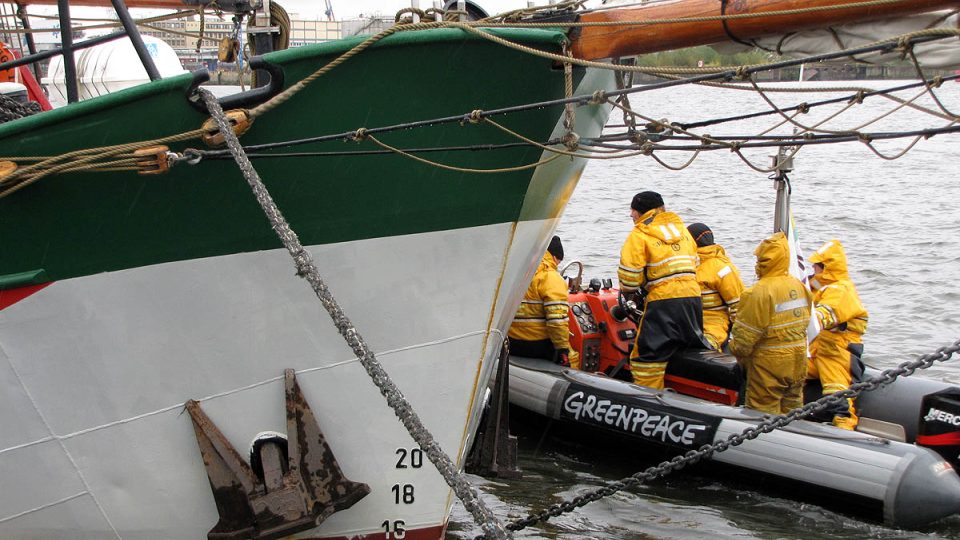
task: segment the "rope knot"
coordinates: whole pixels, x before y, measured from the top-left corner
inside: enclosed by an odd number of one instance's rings
[[[568,150],[573,151],[577,150],[579,147],[580,136],[574,131],[570,131],[562,139],[564,144]]]
[[[653,143],[648,141],[640,145],[639,151],[640,151],[642,155],[648,156],[652,155],[655,149]]]
[[[606,102],[606,93],[602,90],[596,90],[592,95],[587,104],[594,105],[598,105],[602,104]]]
[[[931,80],[930,84],[930,88],[938,88],[942,85],[943,81],[943,79],[942,75],[937,75]]]
[[[357,142],[361,142],[367,139],[368,135],[367,129],[363,127],[357,129],[352,137],[353,140]]]
[[[857,93],[849,100],[848,104],[862,104],[866,96],[866,92],[862,89],[857,91]]]
[[[640,131],[633,131],[629,133],[629,139],[631,142],[639,147],[650,140],[646,132]]]
[[[483,121],[483,112],[480,108],[472,111],[465,117],[465,121],[473,124],[477,124]]]
[[[734,78],[738,80],[744,80],[749,79],[750,75],[747,71],[747,66],[738,66],[735,71]]]
[[[856,133],[859,142],[866,143],[868,144],[872,142],[872,137],[865,133],[859,132]]]

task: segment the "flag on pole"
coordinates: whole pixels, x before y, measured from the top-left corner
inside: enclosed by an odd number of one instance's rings
[[[790,274],[800,280],[810,290],[810,280],[814,274],[812,266],[808,266],[805,261],[799,241],[799,237],[793,216],[791,211],[789,221],[789,229],[787,232],[787,237],[789,246],[790,266],[789,270]],[[807,331],[807,338],[809,344],[820,332],[820,327],[819,322],[814,313],[813,306],[811,305],[811,316]]]

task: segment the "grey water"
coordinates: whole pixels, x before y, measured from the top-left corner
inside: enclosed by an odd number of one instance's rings
[[[808,255],[830,239],[839,239],[846,249],[851,276],[870,315],[864,359],[875,367],[888,368],[960,339],[960,226],[958,222],[960,135],[947,134],[920,141],[898,160],[881,159],[862,142],[806,146],[796,154],[791,178],[793,211],[804,252]],[[709,225],[736,265],[748,287],[754,280],[753,249],[773,228],[775,192],[768,173],[756,172],[728,149],[702,153],[686,168],[673,172],[648,157],[590,161],[558,225],[567,260],[583,261],[585,277],[616,278],[619,248],[632,227],[628,203],[635,192],[652,189],[662,194],[668,209],[677,212],[687,224],[700,221]],[[676,538],[960,538],[960,516],[949,517],[920,531],[899,530],[872,523],[733,478],[718,478],[702,467],[622,492],[515,534],[517,538],[671,539]],[[507,522],[635,473],[652,463],[604,441],[568,440],[537,429],[519,432],[522,480],[506,481],[470,476],[495,514]],[[689,122],[768,110],[770,106],[755,92],[689,86],[638,93],[630,98],[634,109],[652,118]],[[839,112],[825,127],[835,130],[854,129],[897,108],[897,102],[873,96],[845,111],[846,103],[813,109],[795,119],[808,127]],[[894,132],[946,126],[950,121],[905,107],[860,130],[864,132]],[[775,87],[814,90],[803,94],[772,93],[768,96],[780,107],[849,95],[828,90],[839,83],[777,83]],[[761,133],[784,120],[773,115],[696,130],[702,135],[745,135]],[[454,506],[448,538],[471,538],[481,531],[459,503]],[[960,383],[960,358],[913,375]],[[949,112],[960,113],[960,84],[948,82],[934,92]],[[907,148],[914,139],[874,141],[876,151],[890,158]],[[744,149],[744,157],[759,168],[768,167],[775,149]],[[684,165],[690,153],[673,151],[656,154],[673,167]],[[896,86],[903,81],[859,81],[861,86],[878,89]],[[622,131],[623,117],[614,110],[606,132]],[[927,94],[914,102],[941,113],[938,104]],[[770,133],[790,134],[794,127],[786,123]],[[898,96],[909,101],[918,90],[898,92]]]

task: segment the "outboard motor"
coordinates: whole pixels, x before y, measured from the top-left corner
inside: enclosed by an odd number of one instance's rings
[[[942,391],[926,395],[922,402],[918,431],[916,441],[918,445],[928,447],[936,452],[953,465],[955,469],[960,470],[960,389],[947,389]]]

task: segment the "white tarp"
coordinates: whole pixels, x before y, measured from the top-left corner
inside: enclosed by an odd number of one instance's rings
[[[778,51],[781,55],[791,58],[800,58],[859,47],[912,32],[932,28],[957,29],[960,22],[956,11],[940,11],[887,20],[837,26],[827,29],[798,32],[782,37],[769,37],[750,41],[767,50]],[[953,37],[915,45],[914,51],[923,68],[960,69],[960,49],[957,45],[957,38]],[[873,53],[858,55],[856,59],[877,64],[902,63],[900,51],[884,55]],[[731,42],[712,45],[717,50],[724,53],[738,52],[750,49],[740,44]],[[907,57],[906,62],[912,61]]]

